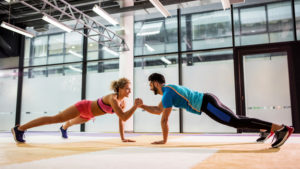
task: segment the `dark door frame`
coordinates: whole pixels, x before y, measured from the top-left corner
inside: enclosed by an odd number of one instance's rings
[[[295,132],[299,133],[300,129],[299,100],[300,94],[296,91],[297,87],[296,82],[299,81],[296,72],[298,72],[296,68],[297,63],[294,63],[294,60],[297,59],[297,51],[299,47],[299,43],[295,42],[283,42],[281,43],[266,44],[260,45],[256,45],[237,47],[234,48],[234,60],[235,80],[236,102],[236,110],[237,114],[245,116],[246,112],[245,101],[244,95],[245,97],[244,88],[245,90],[244,82],[243,59],[243,55],[254,54],[266,53],[277,52],[287,52],[289,80],[290,88],[291,112],[292,110],[292,122],[295,129]],[[247,131],[249,130],[244,130],[238,129],[238,132]]]

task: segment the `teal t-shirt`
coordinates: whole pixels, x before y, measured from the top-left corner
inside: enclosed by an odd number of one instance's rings
[[[170,84],[168,85],[163,86],[162,91],[163,91],[162,102],[164,108],[168,108],[174,106],[179,108],[183,108],[190,112],[201,115],[201,108],[204,94],[196,91],[194,91],[186,87],[177,85],[172,85]]]

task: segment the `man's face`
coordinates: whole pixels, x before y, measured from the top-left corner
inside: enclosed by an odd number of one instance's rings
[[[150,86],[150,90],[152,90],[156,96],[158,94],[158,90],[156,86],[155,87],[155,83],[158,83],[156,82],[151,82],[150,80],[149,84]]]

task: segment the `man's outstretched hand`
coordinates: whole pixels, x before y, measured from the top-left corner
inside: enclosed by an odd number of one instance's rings
[[[157,141],[150,143],[153,144],[165,144],[167,143],[163,140],[159,141]]]

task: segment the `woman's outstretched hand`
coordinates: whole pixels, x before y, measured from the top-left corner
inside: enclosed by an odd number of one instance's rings
[[[123,139],[122,142],[137,142],[135,140],[125,139]]]

